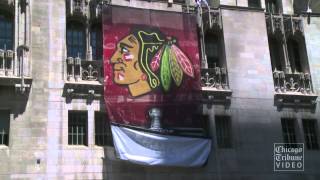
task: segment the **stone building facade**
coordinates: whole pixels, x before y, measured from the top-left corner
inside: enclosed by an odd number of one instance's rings
[[[282,0],[208,0],[211,7],[211,23],[208,18],[208,10],[203,7],[203,33],[199,32],[199,37],[203,36],[203,50],[207,55],[202,57],[203,114],[208,118],[208,131],[213,143],[212,151],[205,167],[191,168],[145,167],[121,161],[115,157],[106,119],[103,91],[101,16],[101,8],[107,4],[171,11],[195,11],[195,2],[187,0],[113,0],[109,1],[93,0],[0,0],[0,179],[146,179],[207,179],[232,180],[253,179],[302,179],[315,180],[320,178],[319,124],[320,116],[319,98],[320,92],[320,32],[319,1],[312,0],[309,6],[312,12],[308,11],[308,5],[300,1]],[[304,172],[274,172],[274,143],[305,143]]]

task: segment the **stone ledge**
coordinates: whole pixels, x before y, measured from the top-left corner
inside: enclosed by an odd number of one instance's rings
[[[87,103],[91,104],[93,100],[103,98],[103,84],[96,82],[88,82],[84,83],[76,82],[65,82],[63,90],[62,96],[67,98],[66,99],[67,103],[70,102],[71,102],[72,99],[87,99],[88,102]]]
[[[307,94],[287,93],[275,93],[274,96],[274,105],[278,108],[276,109],[280,110],[285,107],[288,108],[292,108],[296,110],[301,109],[309,109],[313,112],[316,108],[317,100],[318,96],[314,94]]]
[[[202,87],[202,92],[203,102],[209,104],[219,104],[223,105],[228,106],[232,103],[231,102],[232,91],[228,89],[221,89],[205,87]]]

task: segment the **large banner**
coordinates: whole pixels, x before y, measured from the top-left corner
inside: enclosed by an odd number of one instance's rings
[[[121,129],[113,127],[112,131],[116,149],[119,154],[120,158],[143,164],[151,164],[141,160],[132,160],[133,156],[139,156],[133,152],[129,152],[126,150],[134,151],[134,143],[130,143],[132,147],[128,147],[126,143],[133,137],[138,137],[138,135],[130,131],[132,136],[124,136],[128,130],[121,128],[126,127],[133,127],[144,130],[148,130],[148,134],[154,132],[170,136],[180,129],[189,129],[202,128],[205,124],[198,118],[200,103],[200,66],[196,19],[194,15],[181,13],[160,11],[114,6],[108,6],[103,9],[104,62],[105,84],[105,100],[108,112],[109,118],[114,125],[118,125]],[[206,143],[203,147],[209,147],[210,142],[205,138]],[[140,140],[147,137],[147,134],[140,134]],[[159,165],[181,165],[178,163],[168,164],[164,163]],[[126,157],[120,155],[129,153]],[[180,163],[186,163],[186,161],[181,161]],[[201,159],[203,164],[205,159]]]

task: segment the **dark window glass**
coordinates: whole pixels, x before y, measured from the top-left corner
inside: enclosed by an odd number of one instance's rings
[[[283,51],[283,47],[280,41],[277,40],[273,38],[269,38],[268,40],[269,44],[270,58],[271,56],[272,70],[278,69],[276,70],[283,70],[282,63],[284,58]]]
[[[312,3],[312,0],[294,0],[293,3],[294,12],[297,14],[299,14],[303,12],[306,12],[308,8],[308,1],[310,1],[311,3],[310,2],[310,6]]]
[[[0,49],[13,50],[13,18],[9,16],[2,14],[0,14]]]
[[[279,13],[279,6],[277,0],[265,0],[266,6],[266,10],[268,13],[277,14]]]
[[[261,8],[260,0],[248,0],[248,6],[250,7]]]
[[[318,139],[317,138],[317,124],[316,120],[309,119],[305,119],[301,122],[303,122],[303,126],[304,134],[305,141],[308,149],[319,149]]]
[[[69,111],[68,116],[68,144],[71,145],[87,145],[87,112],[81,111]]]
[[[284,143],[286,143],[286,147],[295,147],[297,146],[293,143],[297,143],[296,135],[295,130],[295,119],[291,119],[283,118],[285,119],[281,119],[282,131],[283,135]],[[294,144],[291,144],[292,143]]]
[[[229,116],[216,116],[215,119],[216,127],[217,143],[219,148],[231,148],[232,146],[232,145],[231,120]]]
[[[208,67],[209,68],[211,68],[220,67],[219,54],[219,40],[218,36],[211,34],[207,34],[205,40],[205,49],[207,57]]]
[[[296,40],[290,39],[287,42],[288,47],[288,51],[290,63],[291,64],[292,72],[302,72],[301,58],[299,44]]]
[[[92,26],[91,31],[91,35],[90,44],[92,48],[92,56],[93,60],[101,60],[102,58],[102,43],[103,45],[102,36],[101,24],[97,25]]]
[[[85,59],[86,51],[86,47],[85,33],[85,29],[83,25],[79,23],[73,22],[69,22],[67,26],[67,56],[70,57],[80,57],[81,59]]]
[[[110,126],[109,122],[107,118],[107,114],[106,113],[96,112],[95,115],[95,144],[99,146],[110,146],[114,143],[112,143],[112,138]]]
[[[0,110],[0,145],[7,145],[8,147],[9,141],[9,135],[10,119],[10,112],[6,110]]]

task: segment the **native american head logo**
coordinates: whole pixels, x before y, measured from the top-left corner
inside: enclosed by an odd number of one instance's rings
[[[182,83],[185,74],[186,75],[194,79],[194,70],[190,60],[181,50],[178,46],[178,42],[174,37],[166,36],[157,28],[135,28],[126,36],[117,43],[117,46],[115,51],[111,58],[111,63],[113,66],[113,77],[114,83],[119,85],[128,86],[129,91],[133,97],[134,97],[146,94],[161,86],[164,92],[169,92],[172,87],[172,81],[178,88]]]

